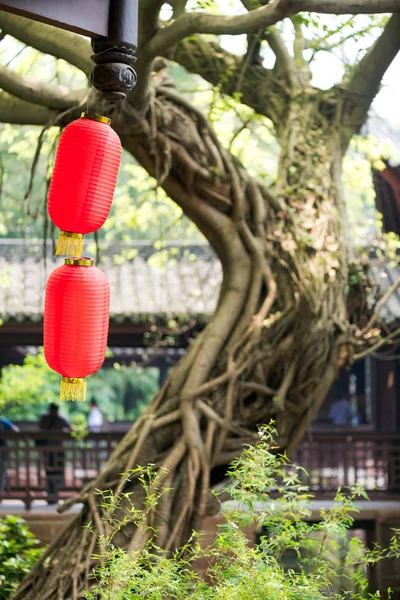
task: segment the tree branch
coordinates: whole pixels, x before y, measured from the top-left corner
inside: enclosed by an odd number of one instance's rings
[[[248,11],[253,10],[256,8],[258,8],[258,6],[256,6],[255,0],[241,0],[241,2],[243,5]],[[264,2],[259,2],[259,4],[265,4],[265,0]]]
[[[399,0],[298,0],[299,7],[296,11],[296,13],[305,11],[310,12],[314,12],[326,14],[365,14],[394,13],[400,11],[400,5]]]
[[[354,355],[354,361],[357,361],[370,355],[383,346],[393,343],[395,346],[400,342],[399,338],[400,334],[400,327],[387,336],[383,338],[378,342],[372,346],[363,351],[359,353]]]
[[[138,38],[138,47],[140,48],[145,45],[148,41],[154,37],[159,29],[159,17],[161,8],[166,0],[140,0],[139,7]],[[136,64],[137,84],[133,90],[128,95],[129,101],[132,105],[134,104],[138,110],[145,112],[149,102],[150,92],[150,85],[152,69],[153,57],[144,58],[141,52],[139,52],[140,59]]]
[[[173,19],[177,19],[185,13],[186,7],[188,0],[174,0],[173,5]]]
[[[41,82],[34,78],[20,75],[17,73],[0,65],[0,88],[12,95],[26,101],[53,109],[64,109],[69,108],[81,102],[88,93],[89,89],[74,90],[70,91],[68,88],[58,85],[51,85],[45,82]]]
[[[299,84],[299,74],[294,59],[289,53],[282,37],[276,28],[270,28],[264,39],[267,41],[276,58],[276,68],[287,77],[292,88]]]
[[[36,22],[26,18],[0,11],[0,27],[3,32],[42,52],[64,60],[75,66],[88,75],[92,67],[92,63],[90,58],[91,52],[90,45],[88,40],[76,34],[59,29],[49,25]]]
[[[182,41],[171,51],[165,53],[164,56],[177,62],[183,66],[190,72],[198,74],[213,85],[218,86],[223,93],[230,95],[237,93],[239,77],[242,72],[243,62],[242,58],[224,49],[216,43],[207,41],[200,36],[196,36]],[[280,80],[274,70],[265,68],[261,65],[249,64],[240,86],[241,101],[253,109],[259,114],[271,119],[275,123],[279,122],[287,107],[287,101],[288,97],[285,91],[284,81]]]
[[[34,125],[45,125],[55,116],[55,112],[44,106],[38,106],[26,101],[15,98],[4,92],[0,92],[0,122],[25,125],[25,124]]]
[[[285,8],[281,0],[273,0],[272,4],[250,11],[244,15],[234,16],[222,16],[196,12],[188,12],[159,31],[146,45],[142,50],[149,56],[156,56],[162,54],[166,49],[170,48],[181,40],[191,35],[198,33],[209,33],[217,35],[234,35],[246,33],[253,33],[274,24],[280,20],[285,16]],[[284,5],[288,2],[292,3],[292,0],[284,0]],[[295,12],[293,8],[290,14]]]
[[[383,76],[400,49],[400,12],[391,17],[382,34],[355,68],[348,83],[345,87],[345,92],[349,99],[344,104],[344,122],[347,126],[344,130],[344,142],[346,146],[352,135],[359,130],[364,121],[372,102],[379,90]]]
[[[400,278],[399,278],[389,287],[384,295],[374,308],[374,312],[370,318],[366,326],[362,330],[359,335],[363,336],[366,335],[372,328],[381,314],[383,309],[395,293],[400,286]]]
[[[307,62],[304,57],[304,52],[306,48],[306,41],[303,33],[303,29],[301,24],[292,19],[292,23],[294,28],[295,33],[295,37],[293,46],[294,56],[295,63],[298,68],[304,77],[304,82],[311,81],[311,73]]]
[[[266,40],[268,43],[276,58],[276,68],[288,77],[289,82],[292,87],[299,82],[298,75],[295,62],[289,53],[280,33],[277,28],[270,27],[269,29],[260,36],[260,40]],[[255,5],[254,0],[241,0],[241,2],[248,11],[252,11],[259,7]],[[265,0],[258,3],[264,5],[266,4]]]
[[[139,22],[138,26],[139,34],[139,46],[144,45],[148,40],[151,37],[155,34],[158,28],[159,16],[161,8],[165,1],[163,0],[140,0],[139,9]]]
[[[192,12],[186,13],[159,31],[145,46],[143,50],[147,57],[154,57],[162,54],[185,37],[195,34],[234,35],[257,32],[262,28],[270,27],[282,19],[304,11],[309,11],[327,14],[356,14],[387,13],[400,11],[400,0],[274,0],[269,4],[250,11],[245,14],[233,16],[219,15],[213,15],[202,12]]]

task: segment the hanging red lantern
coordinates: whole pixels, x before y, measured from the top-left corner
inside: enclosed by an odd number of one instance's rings
[[[96,231],[103,225],[109,214],[115,188],[121,156],[121,144],[118,135],[110,126],[111,119],[95,114],[82,113],[81,118],[69,124],[62,133],[58,147],[48,197],[48,207],[50,218],[61,231],[56,253],[78,257],[82,255],[84,235]]]
[[[49,277],[46,288],[44,314],[44,353],[48,365],[62,376],[60,398],[70,400],[86,400],[86,377],[99,369],[103,364],[106,350],[109,324],[110,290],[108,281],[103,272],[93,266],[93,260],[88,258],[65,258],[65,264],[56,269]]]

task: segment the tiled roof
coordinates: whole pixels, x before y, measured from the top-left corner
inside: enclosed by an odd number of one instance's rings
[[[119,250],[118,244],[108,247],[102,256],[99,266],[108,277],[111,289],[111,320],[115,323],[149,321],[153,315],[167,320],[168,314],[179,317],[208,315],[214,311],[222,278],[221,266],[209,245],[199,243],[186,245],[176,242],[166,242],[166,248],[172,249],[173,259],[166,262],[164,269],[153,264],[157,252],[149,242],[135,242],[130,247],[138,253],[135,258],[118,265],[113,257]],[[6,322],[38,322],[42,320],[45,283],[52,270],[64,262],[62,258],[53,259],[49,245],[46,263],[42,257],[41,244],[27,246],[20,240],[0,240],[0,318]],[[374,259],[371,262],[371,277],[383,292],[400,276],[400,268]],[[384,316],[389,321],[400,320],[400,290],[388,302]]]
[[[158,314],[191,315],[212,313],[215,307],[221,279],[221,267],[212,250],[207,244],[198,244],[184,245],[174,242],[167,243],[165,247],[173,248],[173,258],[162,267],[155,265],[156,251],[149,242],[138,242],[129,246],[137,252],[136,258],[119,263],[112,255],[119,249],[114,246],[102,256],[99,265],[109,279],[111,290],[111,317],[116,323],[128,319],[137,319],[138,314]],[[48,276],[56,267],[63,263],[63,258],[52,258],[50,245],[46,261],[42,258],[42,248],[40,243],[27,246],[21,240],[0,240],[0,318],[9,321],[40,321],[42,318],[45,283]]]

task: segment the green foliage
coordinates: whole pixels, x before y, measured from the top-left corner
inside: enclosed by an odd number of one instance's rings
[[[27,355],[23,365],[9,365],[2,370],[0,382],[0,407],[7,410],[7,414],[11,419],[20,417],[25,419],[36,418],[45,411],[48,404],[57,400],[59,393],[60,380],[59,375],[50,369],[46,364],[42,349],[37,355]]]
[[[27,355],[23,365],[9,365],[3,368],[0,380],[0,409],[10,418],[16,420],[38,420],[41,414],[45,412],[49,403],[59,401],[60,376],[49,368],[44,358],[43,349],[39,349],[39,353],[35,355]],[[115,363],[113,367],[101,369],[89,379],[87,386],[88,398],[95,398],[106,419],[110,421],[127,419],[134,421],[158,390],[158,369],[141,367],[134,364],[128,367]],[[88,412],[88,404],[64,402],[61,408],[62,413],[76,421],[77,436],[82,435],[82,424]]]
[[[390,250],[390,258],[393,258],[393,254],[396,250],[391,242],[394,236],[382,233],[382,220],[377,212],[375,202],[375,193],[372,178],[372,168],[381,169],[385,167],[382,160],[390,157],[394,160],[400,159],[396,150],[391,143],[384,140],[378,140],[373,134],[366,137],[356,136],[351,142],[343,163],[343,174],[342,181],[344,189],[350,238],[354,247],[362,249],[369,247],[374,248],[382,245]]]
[[[85,415],[81,413],[76,414],[72,415],[71,422],[71,437],[75,438],[77,441],[81,441],[88,435],[89,431],[87,425],[87,420]]]
[[[29,186],[31,170],[41,128],[22,126],[16,126],[9,124],[0,124],[0,149],[1,201],[2,207],[0,225],[0,235],[10,237],[24,237],[25,232],[30,237],[43,237],[43,230],[45,222],[43,217],[46,206],[47,185],[46,181],[49,161],[51,162],[55,143],[58,138],[59,132],[58,128],[51,128],[44,138],[42,149],[37,165],[37,173],[30,195],[27,194]]]
[[[151,258],[154,264],[163,266],[175,257],[164,247],[164,241],[174,239],[186,241],[203,240],[202,236],[194,225],[157,185],[127,152],[123,152],[115,196],[109,219],[99,232],[100,250],[102,238],[127,242],[120,254],[114,257],[115,262],[132,261],[138,253],[128,245],[131,240],[152,240],[158,252]],[[26,199],[31,167],[41,128],[4,124],[0,126],[0,183],[2,210],[0,216],[0,236],[33,238],[37,241],[45,235],[50,236],[50,226],[45,217],[46,181],[49,175],[58,128],[50,128],[44,138],[30,197]],[[190,74],[180,66],[172,63],[169,68],[169,73],[179,88],[197,107],[208,115],[223,145],[239,158],[251,175],[259,178],[269,186],[276,180],[279,147],[274,130],[269,120],[259,115],[242,103],[240,90],[232,97],[223,96],[219,86],[214,87],[196,75]],[[375,229],[376,215],[370,165],[375,164],[383,157],[394,152],[386,144],[369,136],[365,139],[358,137],[353,141],[344,160],[343,181],[349,220],[349,237],[357,244]],[[333,53],[341,53],[341,42],[348,44],[361,37],[367,49],[388,17],[320,17],[303,13],[293,18],[297,24],[302,25],[308,48],[304,53],[313,53],[318,56],[324,45],[334,43]],[[72,87],[81,87],[80,75],[77,69],[61,67],[61,82]],[[31,54],[24,52],[21,64],[17,58],[17,71],[26,72]],[[207,10],[213,12],[227,12],[226,3],[211,2]],[[96,253],[95,244],[86,242],[87,251],[92,255]],[[331,69],[319,68],[317,72],[329,73]],[[7,273],[0,272],[0,278],[7,278]],[[43,64],[41,68],[49,68],[49,64]],[[63,62],[48,58],[57,64]],[[286,30],[285,39],[291,37]],[[194,3],[188,8],[197,9]]]
[[[30,570],[33,565],[39,558],[44,549],[38,547],[39,542],[29,530],[22,518],[10,515],[0,520],[0,600],[8,600],[18,587],[22,579]]]
[[[127,241],[145,239],[153,241],[167,239],[204,239],[195,226],[188,218],[184,216],[182,210],[169,199],[161,188],[157,188],[156,180],[150,177],[144,169],[134,162],[128,153],[124,153],[124,159],[121,165],[117,188],[110,215],[105,224],[106,239]]]
[[[124,151],[111,213],[104,227],[99,231],[101,249],[101,240],[121,240],[128,245],[113,259],[118,263],[135,259],[138,251],[128,246],[132,240],[152,240],[157,251],[152,257],[153,266],[163,268],[167,261],[175,260],[172,250],[165,248],[164,241],[174,239],[186,242],[204,239],[194,225],[157,185],[155,181]],[[46,177],[49,156],[58,132],[54,127],[45,136],[30,199],[24,198],[29,184],[29,175],[40,129],[33,127],[23,127],[5,124],[0,126],[1,182],[0,186],[2,207],[0,218],[0,236],[41,239],[46,231],[45,207]],[[172,64],[169,70],[176,83],[198,107],[207,113],[224,145],[240,159],[251,175],[258,177],[268,186],[276,181],[279,149],[271,123],[240,102],[240,97],[230,98],[222,95],[218,87],[214,88],[195,75],[190,75],[180,66]],[[376,232],[376,213],[370,165],[378,165],[382,157],[395,155],[388,143],[376,140],[372,135],[366,138],[356,137],[351,144],[343,164],[343,182],[349,225],[349,238],[357,245],[373,238]],[[87,250],[93,256],[96,252],[95,245],[88,240],[86,244]],[[7,284],[7,272],[3,270],[0,274],[0,284]],[[47,236],[51,233],[48,227]]]
[[[357,510],[355,501],[358,496],[366,496],[360,489],[339,490],[331,508],[321,510],[319,523],[309,523],[311,493],[301,482],[301,470],[288,464],[286,458],[277,454],[274,444],[275,432],[269,427],[261,431],[259,444],[255,447],[248,447],[232,465],[229,474],[231,482],[227,489],[231,498],[224,512],[225,522],[220,526],[215,543],[204,548],[198,535],[193,533],[190,545],[179,549],[171,555],[157,547],[157,532],[148,524],[152,522],[151,515],[162,495],[170,493],[161,486],[160,476],[149,467],[136,470],[126,476],[139,476],[145,495],[144,510],[135,508],[133,495],[129,492],[117,497],[110,491],[102,492],[100,502],[109,535],[99,537],[99,551],[94,557],[99,566],[93,572],[91,589],[85,592],[86,600],[197,600],[324,600],[344,600],[379,599],[379,593],[368,594],[366,568],[384,558],[400,556],[400,549],[396,534],[387,550],[365,548],[357,538],[349,539],[349,530]],[[142,549],[133,547],[129,553],[114,547],[113,538],[121,528],[133,522],[149,540]],[[253,548],[244,530],[249,527],[264,532],[259,544]],[[201,579],[195,569],[195,562],[198,558],[208,563],[207,582]],[[285,568],[285,559],[290,552],[294,557],[294,565]]]
[[[40,134],[41,128],[29,126],[17,126],[9,124],[0,124],[0,198],[1,204],[0,227],[0,235],[10,237],[43,237],[46,220],[44,216],[46,207],[47,181],[54,154],[55,144],[59,134],[59,128],[50,128],[44,137],[41,152],[36,165],[36,174],[30,194],[27,194],[34,157]],[[85,75],[78,69],[61,60],[41,53],[8,36],[7,41],[0,46],[0,62],[20,74],[25,74],[42,81],[49,79],[70,89],[84,88],[87,84]]]
[[[100,408],[110,421],[127,419],[132,421],[136,419],[144,408],[156,394],[158,390],[158,369],[150,367],[144,367],[133,364],[129,366],[121,365],[116,362],[112,368],[103,368],[90,378],[88,385],[88,394],[97,400]]]
[[[34,176],[31,183],[31,173],[35,155],[41,135],[41,128],[32,126],[17,126],[9,124],[0,124],[0,198],[2,209],[0,216],[0,237],[27,238],[37,241],[51,236],[51,226],[47,214],[47,191],[54,157],[54,153],[60,132],[58,128],[49,128],[43,136],[40,152],[34,170]],[[116,191],[110,214],[105,225],[98,233],[100,239],[129,241],[136,240],[152,240],[176,239],[185,240],[204,239],[193,223],[183,214],[182,210],[167,197],[165,193],[147,173],[128,153],[124,151],[119,172]],[[128,247],[122,253],[123,259],[128,260],[135,258],[134,251]],[[93,240],[92,245],[86,244],[87,250],[93,255],[97,252]]]
[[[59,132],[57,128],[50,128],[44,136],[31,192],[26,198],[34,155],[41,130],[37,127],[0,124],[0,197],[2,210],[0,216],[0,236],[39,238],[50,235],[50,225],[46,217],[46,190],[54,153],[54,146]],[[241,86],[229,97],[222,95],[220,85],[213,86],[178,65],[171,63],[169,73],[178,87],[193,103],[207,114],[223,144],[239,157],[251,175],[262,178],[269,186],[276,178],[279,149],[272,123],[243,104]],[[305,40],[303,54],[304,61],[312,67],[316,87],[329,87],[341,79],[344,73],[348,72],[377,38],[388,19],[388,15],[375,15],[337,16],[303,12],[277,25],[291,54],[295,28],[300,28]],[[128,241],[142,239],[162,241],[166,239],[204,239],[195,227],[157,186],[155,181],[124,151],[111,214],[104,228],[99,231],[99,237]],[[2,63],[19,73],[50,81],[71,89],[80,89],[88,86],[83,72],[63,61],[41,53],[7,36],[7,42],[0,45],[0,56]],[[356,218],[362,208],[367,208],[369,218],[373,209],[371,202],[372,186],[367,163],[354,165],[353,155],[345,168],[344,181],[351,222],[355,225],[366,220]],[[192,0],[186,4],[186,11],[206,11],[210,14],[236,14],[246,12],[240,0]],[[213,39],[242,60],[247,50],[246,37],[221,36]],[[269,66],[269,57],[275,58],[267,42],[263,40],[261,53],[265,65]],[[135,251],[127,246],[116,260],[131,260],[135,258]],[[227,68],[220,78],[229,78],[237,69],[233,61],[231,71]],[[328,59],[337,61],[340,65],[339,69],[324,66]],[[258,0],[252,1],[254,8],[263,4]],[[165,262],[166,250],[158,259]],[[320,79],[329,78],[327,86]]]

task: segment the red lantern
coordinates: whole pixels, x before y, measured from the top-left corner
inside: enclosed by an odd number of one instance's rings
[[[46,289],[44,313],[44,352],[47,363],[55,371],[62,375],[60,399],[84,400],[86,396],[86,377],[99,369],[104,362],[109,326],[110,290],[108,281],[103,272],[93,266],[93,260],[86,258],[65,258],[65,265],[58,267],[49,277]]]
[[[50,218],[61,231],[56,253],[80,257],[82,253],[84,234],[94,232],[102,226],[107,218],[111,207],[121,156],[121,144],[118,135],[110,126],[111,119],[95,114],[82,113],[82,117],[68,125],[62,133],[58,147],[49,191],[48,206]]]

